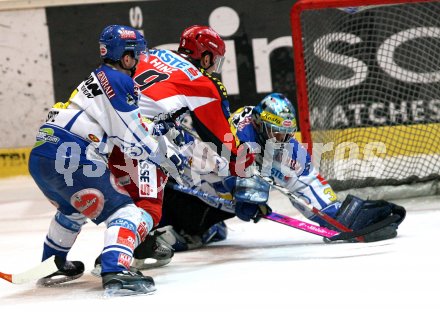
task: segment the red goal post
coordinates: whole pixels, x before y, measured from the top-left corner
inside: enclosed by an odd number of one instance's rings
[[[440,19],[440,2],[423,0],[392,1],[386,0],[299,0],[293,6],[290,13],[293,45],[299,121],[302,141],[313,156],[315,165],[337,190],[350,188],[383,185],[396,185],[438,179],[440,171]]]

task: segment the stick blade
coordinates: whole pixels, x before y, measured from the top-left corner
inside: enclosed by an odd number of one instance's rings
[[[55,262],[55,256],[52,256],[39,264],[39,265],[24,272],[16,274],[9,274],[0,272],[0,278],[1,278],[11,283],[16,284],[23,284],[31,282],[51,274],[57,272],[58,268]]]
[[[12,275],[10,274],[8,274],[0,272],[0,278],[1,278],[7,281],[12,283]]]

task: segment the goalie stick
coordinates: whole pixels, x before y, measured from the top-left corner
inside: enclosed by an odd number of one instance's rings
[[[344,240],[352,240],[354,239],[360,242],[367,242],[372,240],[366,240],[364,236],[385,228],[394,223],[401,223],[406,213],[403,207],[396,207],[392,215],[378,222],[369,225],[363,228],[357,230],[353,230],[347,227],[335,219],[308,203],[307,203],[291,192],[288,189],[276,184],[271,178],[263,177],[259,174],[255,174],[270,184],[282,193],[302,206],[302,208],[320,217],[337,229],[342,232],[328,239],[329,241]]]
[[[55,255],[43,261],[38,265],[24,272],[15,274],[9,274],[0,272],[0,278],[1,278],[11,283],[16,284],[24,284],[44,277],[54,273],[59,270],[55,261]]]
[[[268,183],[273,187],[279,191],[290,199],[294,201],[301,206],[301,208],[310,212],[317,216],[318,216],[337,229],[342,232],[347,233],[344,239],[356,238],[358,241],[363,242],[366,240],[361,236],[355,232],[338,221],[300,198],[286,188],[281,186],[277,184],[271,179],[267,177],[264,177],[258,173],[256,175]],[[361,235],[368,234],[369,233],[365,233]]]
[[[334,238],[342,233],[335,231],[316,225],[274,212],[271,212],[270,214],[262,216],[262,218],[276,222],[282,224],[307,232],[323,237],[327,238],[330,240],[335,240]],[[222,204],[223,207],[218,208],[227,212],[233,212],[233,201],[222,198],[193,188],[187,187],[170,182],[168,182],[166,186],[175,190],[194,196],[204,199],[213,203]]]

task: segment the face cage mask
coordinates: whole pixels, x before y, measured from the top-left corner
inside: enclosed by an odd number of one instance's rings
[[[262,122],[262,131],[263,137],[264,137],[268,140],[274,138],[275,138],[276,142],[279,143],[287,143],[290,139],[294,137],[294,134],[296,130],[295,128],[285,128],[279,127],[269,124],[265,122]]]

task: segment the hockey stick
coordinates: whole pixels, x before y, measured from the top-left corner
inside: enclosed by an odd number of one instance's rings
[[[233,204],[234,204],[232,200],[225,199],[193,188],[181,185],[168,181],[166,186],[171,188],[177,191],[203,199],[209,202],[214,205],[223,205],[219,209],[230,213],[234,213],[235,209],[233,208]]]
[[[277,184],[271,179],[268,177],[264,177],[259,173],[255,172],[254,174],[268,183],[273,187],[279,191],[290,199],[294,201],[303,208],[303,211],[307,211],[321,218],[341,232],[353,232],[352,230],[330,216],[300,198],[286,188]],[[178,124],[182,129],[195,138],[200,139],[199,135],[193,130],[188,127],[182,123]],[[345,236],[353,238],[363,243],[365,240],[363,236],[355,236],[348,234]]]
[[[303,221],[292,218],[275,212],[271,212],[270,214],[262,216],[262,218],[276,222],[282,224],[307,232],[323,237],[331,239],[340,234],[340,232],[335,231],[316,225]],[[201,198],[209,201],[213,203],[221,204],[224,206],[219,208],[224,211],[233,212],[233,201],[229,200],[195,189],[176,184],[168,181],[167,186],[177,191]]]
[[[342,233],[335,231],[316,225],[303,221],[292,218],[291,217],[276,213],[272,211],[271,213],[263,217],[263,218],[282,224],[310,233],[327,238],[331,240],[336,240],[335,238]]]
[[[1,278],[11,283],[16,284],[22,284],[30,282],[39,279],[56,272],[59,270],[55,261],[55,256],[52,256],[33,268],[21,273],[15,274],[9,274],[0,272],[0,278]]]

